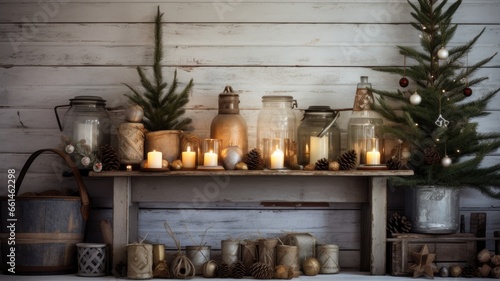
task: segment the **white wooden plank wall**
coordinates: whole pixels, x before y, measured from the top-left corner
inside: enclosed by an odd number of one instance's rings
[[[311,105],[329,105],[333,108],[351,107],[359,76],[367,74],[374,87],[382,89],[395,89],[400,78],[372,71],[375,66],[401,66],[403,59],[397,52],[395,45],[418,46],[418,35],[408,23],[411,19],[409,5],[403,0],[306,1],[294,0],[268,2],[255,0],[140,1],[136,0],[74,1],[0,0],[0,181],[6,182],[7,169],[14,168],[19,170],[30,153],[38,149],[59,146],[59,132],[53,112],[54,106],[68,103],[70,98],[79,95],[100,95],[106,100],[116,127],[121,122],[127,89],[120,83],[139,84],[135,66],[149,67],[152,63],[153,20],[158,4],[164,14],[165,73],[169,82],[176,68],[181,84],[193,77],[195,84],[186,114],[193,119],[193,131],[202,136],[208,136],[210,122],[217,113],[217,96],[228,83],[240,94],[240,107],[249,127],[250,147],[255,146],[256,119],[263,95],[291,95],[298,100],[299,108],[304,109]],[[253,206],[241,206],[237,204],[218,211],[209,208],[202,214],[222,232],[219,238],[212,232],[208,243],[215,247],[218,240],[243,234],[276,234],[286,230],[308,231],[329,242],[340,244],[346,258],[343,266],[356,267],[359,262],[359,229],[354,224],[360,220],[359,207],[349,206],[298,211],[293,208],[280,211]],[[453,20],[460,25],[456,37],[451,45],[464,43],[486,26],[486,31],[469,57],[469,63],[498,52],[500,44],[500,3],[496,0],[465,0]],[[140,214],[141,235],[148,233],[160,240],[168,242],[162,230],[164,217],[181,233],[185,227],[197,235],[205,230],[200,224],[181,219],[187,213],[192,220],[198,219],[199,208],[181,211],[175,207],[147,206]],[[61,162],[56,158],[48,155],[40,157],[23,185],[23,191],[74,186],[72,180],[60,178]],[[500,201],[485,198],[477,192],[464,190],[462,194],[462,210],[464,214],[483,211],[488,213],[488,235],[500,228]],[[500,86],[500,55],[477,73],[491,78],[472,90],[474,97]],[[109,207],[111,184],[110,180],[86,179],[95,205]],[[482,131],[498,131],[500,118],[500,94],[488,108],[492,115],[478,120]],[[89,231],[96,237],[99,217],[109,218],[109,210],[97,210]],[[389,190],[390,208],[396,210],[402,209],[399,192]],[[227,217],[244,222],[250,220],[260,226],[237,229],[238,222],[225,224]],[[349,114],[343,113],[338,123],[345,134]],[[487,163],[499,163],[500,152],[487,156]],[[332,232],[324,231],[329,224],[337,226]],[[308,224],[287,224],[297,219]],[[1,188],[0,195],[6,194],[6,188]],[[274,226],[273,221],[283,222]],[[191,242],[184,236],[183,242]]]

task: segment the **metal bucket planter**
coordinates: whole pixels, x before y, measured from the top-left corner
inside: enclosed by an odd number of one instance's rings
[[[431,234],[449,234],[456,233],[459,227],[459,216],[460,194],[459,189],[450,187],[432,186],[421,186],[414,188],[408,188],[406,191],[406,205],[405,207],[406,213],[412,224],[412,232]]]

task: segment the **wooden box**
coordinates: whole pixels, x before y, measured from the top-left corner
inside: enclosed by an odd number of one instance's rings
[[[435,263],[438,269],[443,266],[450,266],[455,264],[463,266],[469,263],[473,263],[477,253],[475,237],[473,234],[468,234],[434,235],[408,233],[410,234],[393,234],[393,238],[388,238],[388,272],[392,275],[409,275],[412,273],[409,269],[413,262],[410,252],[419,252],[425,243],[427,245],[430,253],[436,253]]]

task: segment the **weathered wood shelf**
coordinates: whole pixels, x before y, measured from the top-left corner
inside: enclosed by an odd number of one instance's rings
[[[180,171],[147,172],[135,171],[90,172],[89,177],[113,177],[113,242],[112,257],[114,265],[126,259],[126,244],[137,239],[138,202],[169,202],[187,204],[186,207],[209,202],[262,202],[267,201],[298,202],[361,203],[365,212],[362,216],[361,231],[364,238],[361,244],[362,254],[360,268],[369,271],[374,275],[384,275],[386,270],[386,242],[387,178],[393,176],[412,176],[414,171],[368,170],[332,171],[263,170],[257,171],[210,171],[186,170]]]
[[[154,172],[132,171],[112,171],[90,172],[89,176],[96,177],[139,177],[159,176],[163,177],[168,176],[222,176],[228,175],[229,176],[314,176],[345,177],[355,176],[368,177],[375,177],[406,176],[414,175],[412,170],[359,170],[337,171],[324,171],[284,170],[227,170],[223,171],[191,170],[172,170],[170,171]]]

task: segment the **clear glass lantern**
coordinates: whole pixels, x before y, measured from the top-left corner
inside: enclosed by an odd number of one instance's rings
[[[384,124],[382,118],[375,112],[371,108],[374,102],[373,93],[369,90],[371,87],[367,76],[361,76],[361,82],[357,84],[357,89],[353,107],[353,111],[348,126],[348,149],[356,151],[357,157],[358,165],[383,165],[384,161],[384,155],[383,134],[382,129]]]
[[[339,157],[340,151],[340,141],[341,135],[339,127],[335,122],[338,117],[339,113],[333,110],[328,106],[311,106],[304,111],[304,116],[298,128],[297,139],[297,149],[298,163],[302,165],[315,164],[320,159],[325,158],[331,161],[335,160]]]
[[[74,150],[67,150],[79,168],[85,169],[92,168],[91,164],[97,160],[97,155],[100,147],[110,143],[110,134],[112,123],[108,113],[105,108],[105,100],[97,96],[77,96],[70,100],[70,104],[57,106],[54,109],[59,127],[64,137],[71,142],[71,145],[75,147]],[[63,122],[60,121],[57,109],[61,107],[69,107],[64,116]],[[85,162],[87,156],[90,163]]]
[[[257,148],[262,152],[266,169],[285,169],[290,167],[290,162],[295,155],[293,146],[296,140],[296,127],[297,125],[295,113],[293,108],[297,106],[297,103],[292,96],[262,96],[262,108],[258,115],[257,130]]]

